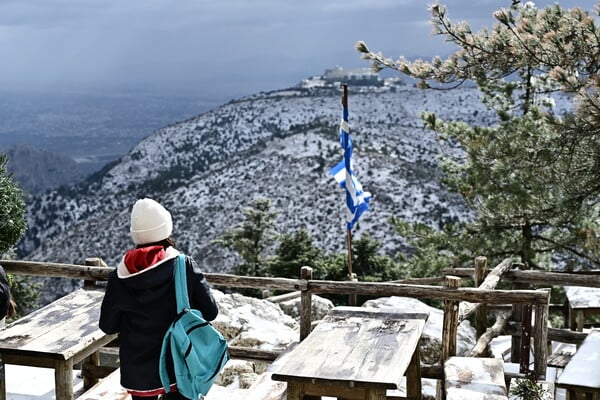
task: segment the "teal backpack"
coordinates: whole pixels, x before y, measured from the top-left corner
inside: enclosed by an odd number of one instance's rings
[[[190,308],[187,288],[185,256],[180,254],[176,259],[174,276],[178,314],[166,333],[163,342],[161,351],[159,372],[162,384],[166,392],[170,392],[170,384],[167,369],[167,364],[172,358],[177,387],[177,391],[187,398],[197,400],[200,394],[206,395],[229,358],[227,341],[211,324],[204,319],[202,313],[198,310]]]

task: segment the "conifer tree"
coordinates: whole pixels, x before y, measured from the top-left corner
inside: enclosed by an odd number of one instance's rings
[[[381,247],[381,242],[372,238],[369,234],[363,233],[360,238],[353,242],[353,259],[352,264],[353,270],[357,275],[360,281],[370,281],[377,282],[395,280],[403,278],[403,274],[396,263],[390,258],[384,255],[379,255],[378,253]]]
[[[236,268],[239,275],[252,276],[264,276],[267,268],[267,264],[265,252],[274,242],[276,237],[276,233],[274,229],[274,219],[276,214],[270,210],[271,204],[270,199],[260,198],[251,202],[250,206],[245,208],[243,211],[244,218],[241,225],[226,232],[218,239],[215,242],[236,251],[244,261],[244,262]]]
[[[517,255],[530,266],[548,268],[558,256],[574,258],[584,262],[598,262],[598,203],[600,191],[600,107],[598,71],[600,67],[600,32],[592,14],[579,8],[565,10],[556,4],[539,10],[530,2],[523,4],[516,2],[512,7],[494,12],[496,22],[491,30],[486,28],[474,33],[467,22],[454,23],[447,15],[445,6],[436,3],[430,8],[434,33],[443,37],[456,51],[446,59],[435,57],[431,61],[399,59],[393,60],[370,50],[364,42],[358,42],[356,48],[376,71],[388,67],[418,80],[421,88],[450,89],[473,81],[481,91],[483,103],[498,116],[494,124],[479,126],[456,120],[444,121],[431,112],[423,112],[423,121],[450,150],[440,158],[445,183],[461,194],[475,216],[471,223],[448,226],[441,232],[428,232],[422,227],[409,232],[406,225],[397,220],[399,229],[417,245],[424,244],[417,252],[418,259],[447,263],[471,261],[477,254],[497,259]],[[572,107],[569,114],[561,114],[553,105],[558,94],[568,97]],[[457,146],[463,150],[458,157],[453,150]]]
[[[18,242],[26,230],[25,213],[25,205],[23,199],[23,193],[21,189],[8,172],[6,166],[9,158],[4,154],[0,154],[0,256],[2,256],[12,249],[14,245]]]
[[[7,168],[8,157],[4,154],[0,154],[0,258],[7,259],[13,258],[14,252],[14,247],[23,235],[26,229],[26,222],[25,218],[26,210],[22,191],[18,184],[12,179],[12,174],[8,173]],[[39,296],[39,284],[34,283],[29,277],[9,274],[7,275],[11,289],[11,294],[16,302],[16,312],[12,319],[16,319],[26,314],[36,307]]]
[[[306,266],[314,267],[320,263],[323,257],[322,251],[313,245],[313,240],[306,229],[302,229],[292,234],[285,234],[281,236],[278,246],[275,251],[275,255],[273,259],[269,264],[269,270],[273,276],[290,278],[295,279],[299,278],[301,267]]]

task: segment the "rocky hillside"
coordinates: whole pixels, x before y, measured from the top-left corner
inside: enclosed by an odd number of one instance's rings
[[[59,187],[63,185],[71,185],[75,182],[79,182],[84,178],[85,174],[77,163],[73,159],[66,156],[51,152],[37,149],[33,147],[24,145],[15,145],[7,149],[8,161],[7,170],[12,173],[15,180],[19,183],[23,190],[32,195],[40,195],[49,189]]]
[[[329,168],[341,159],[338,132],[341,109],[339,84],[332,86],[314,78],[293,88],[244,97],[192,118],[157,130],[118,161],[77,186],[52,192],[35,199],[29,207],[29,231],[19,247],[22,258],[55,262],[82,263],[86,257],[99,256],[114,266],[123,251],[132,245],[128,232],[130,208],[137,198],[148,196],[161,202],[174,214],[174,235],[179,247],[196,258],[206,271],[230,271],[235,262],[234,255],[212,243],[226,230],[240,223],[243,209],[255,198],[269,197],[277,214],[277,229],[282,233],[292,233],[305,227],[321,248],[329,252],[344,252],[345,218],[344,194],[329,174]],[[434,136],[424,128],[419,113],[431,109],[446,118],[490,122],[491,118],[480,105],[478,91],[468,88],[451,91],[425,91],[390,81],[384,87],[349,87],[349,102],[351,134],[355,145],[355,170],[364,187],[373,194],[372,207],[362,218],[354,236],[367,232],[382,241],[384,251],[391,256],[402,249],[402,244],[387,221],[390,216],[395,215],[437,226],[465,216],[460,200],[440,186],[436,157],[440,150]]]

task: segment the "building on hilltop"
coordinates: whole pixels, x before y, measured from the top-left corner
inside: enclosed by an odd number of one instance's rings
[[[328,83],[347,83],[356,86],[384,86],[384,80],[379,77],[379,75],[368,68],[363,68],[345,69],[340,67],[336,67],[331,69],[326,69],[322,79]]]

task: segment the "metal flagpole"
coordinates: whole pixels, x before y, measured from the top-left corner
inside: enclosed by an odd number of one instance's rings
[[[348,271],[347,279],[351,281],[357,281],[356,274],[353,273],[352,268],[352,233],[349,227],[346,234],[347,258],[346,262]],[[348,110],[348,84],[343,84],[342,104],[344,110]],[[349,297],[348,302],[350,306],[356,305],[357,300],[355,294],[350,294]]]
[[[350,228],[348,228],[346,236],[347,254],[347,261],[348,277],[351,278],[352,276],[352,233]],[[344,110],[348,110],[348,84],[343,84],[342,104]]]

